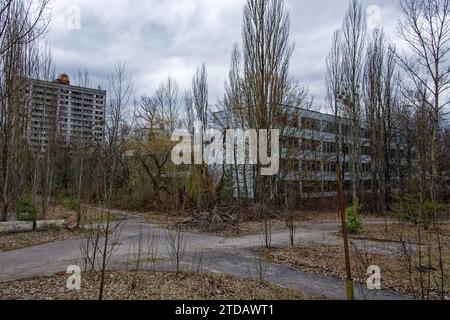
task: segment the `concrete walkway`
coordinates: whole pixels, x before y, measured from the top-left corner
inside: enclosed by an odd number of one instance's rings
[[[186,243],[186,255],[184,261],[184,267],[189,270],[196,270],[200,264],[203,270],[215,273],[225,273],[240,277],[258,279],[258,266],[257,249],[261,244],[260,236],[248,236],[237,238],[226,238],[185,233]],[[25,279],[33,277],[46,276],[65,271],[69,265],[83,265],[80,253],[81,240],[71,240],[43,245],[0,254],[0,282]],[[278,285],[302,291],[308,295],[323,296],[332,299],[345,299],[345,285],[344,281],[311,273],[303,272],[273,263],[267,263],[266,279]],[[149,225],[138,219],[129,216],[126,221],[120,237],[120,245],[113,259],[113,267],[120,267],[122,262],[129,256],[130,250],[138,240],[141,232],[145,237],[155,233],[159,240],[158,256],[164,258],[158,267],[164,269],[171,268],[169,261],[169,253],[167,247],[167,231],[155,225]],[[341,244],[341,240],[331,233],[337,229],[337,225],[333,226],[329,225],[325,229],[333,231],[325,231],[315,226],[307,226],[296,230],[296,239],[301,243]],[[365,297],[368,292],[361,287],[357,287],[356,294],[358,299],[388,299],[392,300],[409,299],[410,297],[386,291],[380,291]],[[273,234],[273,245],[279,247],[288,246],[288,232],[281,231]],[[377,250],[386,251],[392,249],[389,244],[372,244]]]

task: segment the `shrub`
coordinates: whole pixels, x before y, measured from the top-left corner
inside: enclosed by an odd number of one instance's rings
[[[63,204],[63,206],[68,210],[75,211],[77,210],[79,206],[79,202],[77,197],[71,197],[64,199]]]
[[[361,207],[358,199],[357,199],[353,202],[352,206],[346,209],[346,218],[347,228],[348,232],[352,234],[356,234],[360,232],[362,229],[362,223],[359,217],[359,211]]]
[[[419,196],[409,194],[405,196],[397,206],[397,211],[399,214],[401,221],[406,222],[413,223],[417,225],[422,225],[426,228],[429,228],[431,224],[435,221],[435,214],[439,213],[443,210],[444,206],[436,201],[426,201],[421,203]]]
[[[439,213],[444,209],[443,205],[435,201],[425,201],[423,205],[422,206],[422,222],[423,224],[426,229],[430,227],[435,221],[436,223],[438,213]]]
[[[24,196],[19,199],[19,201],[17,205],[18,217],[18,221],[33,221],[36,219],[37,211],[36,207],[32,204],[30,199],[28,197]]]
[[[21,222],[33,222],[35,219],[35,215],[34,215],[30,213],[21,213],[17,215],[17,220]]]
[[[401,221],[406,222],[415,223],[413,224],[418,224],[420,219],[420,208],[421,206],[419,201],[419,197],[411,194],[408,194],[402,199],[398,209]]]

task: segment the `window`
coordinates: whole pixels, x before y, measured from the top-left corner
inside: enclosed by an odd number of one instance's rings
[[[360,135],[361,133],[361,138],[368,139],[370,138],[370,134],[368,129],[362,128],[359,130],[361,131]]]
[[[316,193],[321,192],[322,189],[321,182],[313,181],[303,181],[303,192],[306,193]]]
[[[317,131],[321,131],[321,121],[316,119],[308,118],[303,117],[301,122],[302,124],[302,129],[306,130]]]
[[[336,143],[330,142],[324,142],[323,145],[323,152],[326,153],[336,153],[337,149],[336,147]]]
[[[281,117],[281,124],[288,128],[299,128],[299,115],[294,113],[295,114],[286,114]]]
[[[292,114],[289,120],[289,126],[293,128],[299,128],[299,116],[297,114],[293,114],[293,116]]]
[[[287,159],[283,159],[282,162],[282,166],[283,170],[287,171],[288,172],[294,172],[298,170],[299,168],[299,164],[297,160]]]
[[[362,166],[362,171],[365,173],[371,173],[372,169],[372,167],[370,163],[363,163]]]
[[[328,122],[324,121],[323,124],[322,129],[323,127],[322,131],[326,133],[337,133],[337,125],[336,123]]]
[[[345,173],[349,173],[350,171],[350,164],[349,162],[345,162],[344,165],[344,171]]]
[[[327,161],[325,162],[324,163],[324,172],[329,173],[336,173],[336,162],[332,161]]]
[[[321,162],[316,160],[304,160],[302,163],[302,171],[305,172],[317,172],[321,170]]]
[[[342,125],[341,127],[342,135],[345,136],[350,136],[350,127],[347,125]]]
[[[312,151],[310,152],[320,151],[321,149],[321,142],[316,140],[303,139],[302,142],[301,147],[303,151]]]
[[[369,191],[372,190],[372,181],[370,180],[364,180],[363,183],[363,187],[365,191]]]
[[[362,155],[367,156],[371,156],[372,153],[371,148],[370,146],[362,146]]]
[[[324,192],[337,192],[338,190],[338,185],[337,181],[324,181]]]
[[[283,148],[289,150],[295,150],[299,148],[299,139],[294,137],[283,137]]]
[[[350,153],[350,145],[348,144],[344,144],[343,146],[343,150],[342,150],[344,155],[349,155]]]
[[[344,191],[351,191],[352,188],[351,184],[352,185],[350,181],[348,180],[347,179],[344,183]]]

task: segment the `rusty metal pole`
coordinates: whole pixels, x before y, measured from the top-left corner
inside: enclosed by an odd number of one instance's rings
[[[346,282],[347,300],[355,300],[354,291],[354,285],[352,276],[351,265],[350,253],[346,219],[345,206],[345,197],[343,181],[343,176],[341,172],[342,171],[341,167],[340,154],[337,154],[337,171],[338,187],[339,191],[338,192],[340,213],[342,229],[344,244],[345,258],[347,277]]]
[[[351,264],[347,226],[345,208],[346,210],[345,201],[345,192],[344,188],[345,170],[342,170],[341,163],[340,155],[340,151],[338,149],[336,153],[337,159],[337,172],[338,186],[339,190],[338,192],[340,212],[342,231],[344,242],[344,248],[346,268],[347,277],[346,281],[347,297],[348,300],[355,300],[354,289],[354,282],[352,277]],[[344,106],[348,107],[352,107],[352,104],[346,102],[346,100],[341,96],[337,98]],[[338,123],[337,118],[338,118],[337,107],[336,109],[336,123]],[[337,147],[338,148],[339,143],[336,137]],[[344,156],[344,166],[345,164],[345,154]]]

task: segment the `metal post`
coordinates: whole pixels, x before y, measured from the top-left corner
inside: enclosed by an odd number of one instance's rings
[[[341,169],[339,156],[338,154],[337,166],[337,170],[339,194],[339,201],[342,230],[344,242],[345,259],[347,276],[346,282],[347,292],[347,300],[354,300],[354,288],[352,275],[351,268],[351,263],[349,245],[347,227],[346,221],[345,206],[345,197],[344,192],[343,181],[341,173]]]

